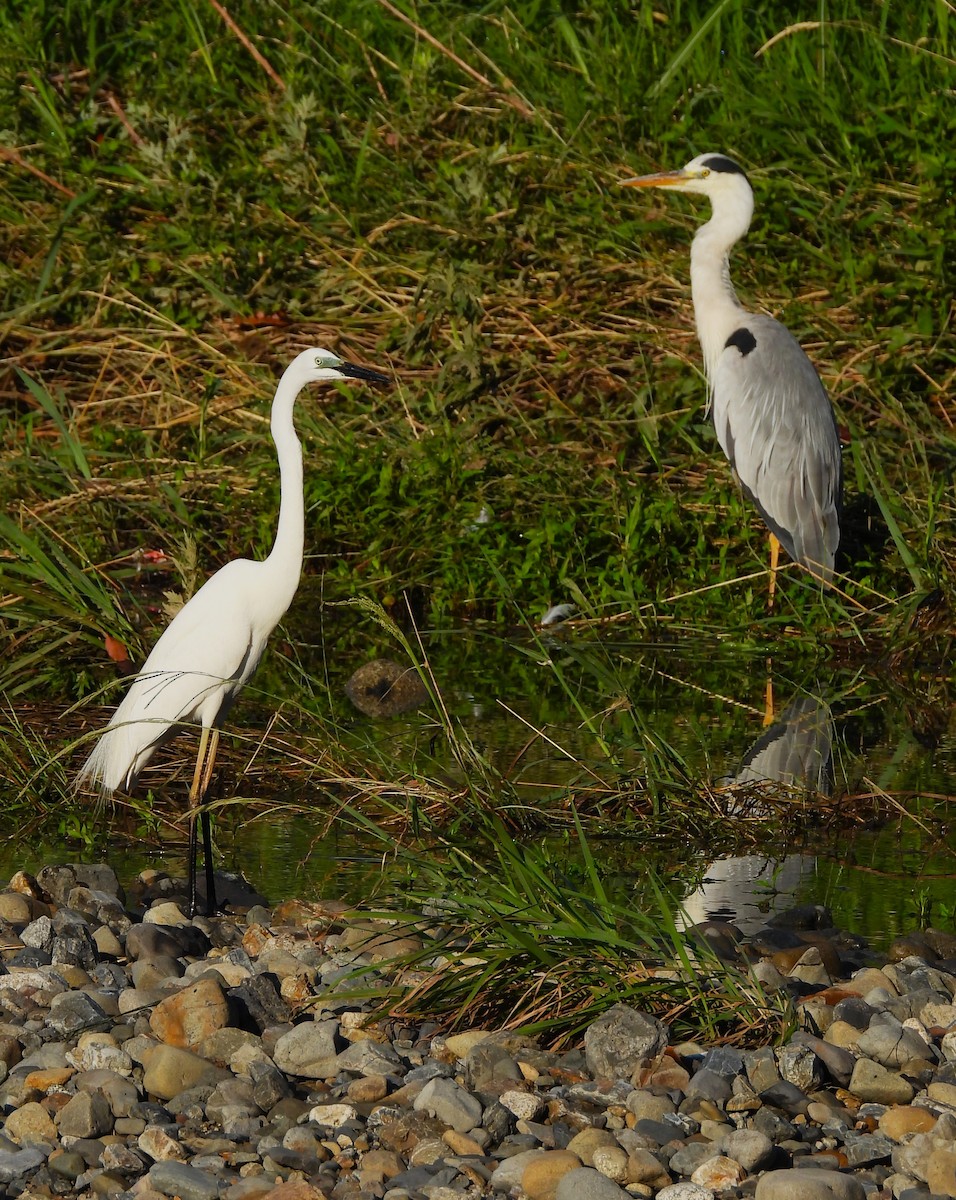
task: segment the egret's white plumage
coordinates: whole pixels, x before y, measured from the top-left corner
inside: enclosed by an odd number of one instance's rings
[[[198,723],[204,730],[199,757],[204,757],[207,731],[219,728],[239,692],[257,668],[271,633],[289,607],[300,581],[304,543],[303,455],[293,422],[293,409],[298,395],[308,383],[355,378],[387,383],[385,375],[345,362],[327,350],[311,349],[300,353],[282,374],[272,404],[271,429],[279,462],[281,497],[276,536],[271,553],[262,561],[236,559],[218,570],[181,609],[159,638],[79,773],[76,784],[97,783],[104,793],[131,788],[157,748],[187,723]],[[212,762],[201,772],[199,761],[190,800],[191,808],[200,803],[212,769]]]
[[[753,212],[753,192],[742,169],[724,155],[709,153],[698,156],[681,169],[624,181],[629,186],[666,188],[705,195],[712,201],[712,218],[697,230],[691,248],[691,282],[697,331],[701,345],[717,437],[745,491],[753,498],[770,528],[790,555],[824,581],[831,582],[838,543],[842,472],[838,432],[828,396],[810,360],[786,328],[770,316],[748,313],[737,299],[729,274],[729,251],[748,230]]]

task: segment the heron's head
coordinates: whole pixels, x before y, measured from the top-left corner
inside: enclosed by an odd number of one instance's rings
[[[300,353],[291,365],[291,369],[301,372],[302,382],[327,381],[353,379],[382,383],[390,382],[387,376],[373,369],[348,362],[329,350],[321,348],[311,348]]]
[[[680,169],[632,178],[622,181],[624,186],[663,188],[706,195],[714,202],[723,197],[747,196],[752,194],[745,173],[739,165],[725,155],[714,153],[706,153],[696,157]]]

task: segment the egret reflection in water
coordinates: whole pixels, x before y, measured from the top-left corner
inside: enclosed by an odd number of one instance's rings
[[[729,809],[752,816],[759,810],[761,789],[784,790],[798,799],[809,793],[831,795],[833,788],[832,762],[834,731],[830,706],[816,696],[805,694],[794,699],[748,751],[735,775],[724,781],[727,786],[749,785],[745,796],[733,801]],[[768,917],[791,906],[802,883],[815,872],[815,857],[796,854],[777,859],[759,855],[731,856],[711,862],[698,886],[683,902],[677,920],[678,928],[687,928],[706,921],[730,921],[746,937],[766,925]]]

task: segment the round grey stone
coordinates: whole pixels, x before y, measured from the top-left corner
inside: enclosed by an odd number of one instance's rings
[[[574,1168],[565,1174],[558,1183],[554,1200],[629,1200],[629,1194],[611,1179],[590,1167]]]
[[[585,1033],[585,1053],[588,1070],[595,1079],[631,1079],[640,1068],[657,1060],[667,1046],[669,1038],[668,1027],[655,1018],[625,1004],[616,1004],[589,1026]]]
[[[755,1200],[865,1200],[866,1192],[861,1182],[853,1176],[837,1171],[820,1168],[794,1168],[772,1171],[761,1177],[756,1187]]]

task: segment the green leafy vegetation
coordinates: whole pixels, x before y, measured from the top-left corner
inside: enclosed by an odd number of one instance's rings
[[[880,663],[923,736],[925,712],[951,712],[952,601],[956,557],[952,179],[956,176],[955,56],[946,4],[820,4],[798,21],[791,5],[727,1],[417,4],[411,0],[216,4],[187,0],[130,11],[113,0],[19,0],[0,14],[0,664],[5,802],[58,813],[67,798],[70,752],[104,720],[99,692],[117,683],[103,643],[109,635],[139,661],[165,621],[163,594],[239,555],[262,555],[270,545],[279,495],[267,415],[276,376],[299,348],[321,344],[395,374],[394,390],[343,388],[302,399],[297,416],[306,451],[307,559],[304,589],[241,711],[252,732],[234,762],[247,791],[295,776],[330,813],[367,799],[384,822],[391,787],[401,790],[408,830],[456,814],[474,832],[494,809],[511,835],[568,820],[660,819],[666,837],[712,836],[713,788],[659,727],[621,647],[521,639],[550,604],[574,602],[582,618],[643,637],[730,639],[754,660],[788,655],[799,682],[832,665]],[[768,614],[765,528],[730,476],[707,417],[688,286],[689,239],[705,213],[690,199],[634,195],[617,185],[627,175],[682,164],[705,149],[730,153],[748,169],[757,197],[756,222],[731,263],[740,298],[783,319],[812,355],[833,398],[843,439],[846,488],[841,593],[824,595],[794,567],[787,570]],[[521,631],[501,698],[542,687],[541,662],[602,766],[576,761],[549,805],[533,803],[478,743],[437,768],[422,745],[468,746],[467,725],[436,717],[373,756],[329,691],[340,675],[331,606],[359,598],[367,638],[426,664],[407,629],[461,621]],[[679,662],[698,689],[718,695],[704,649]],[[461,681],[485,669],[480,647],[457,662]],[[150,824],[147,809],[124,814],[130,832]],[[491,945],[489,917],[468,917]]]

